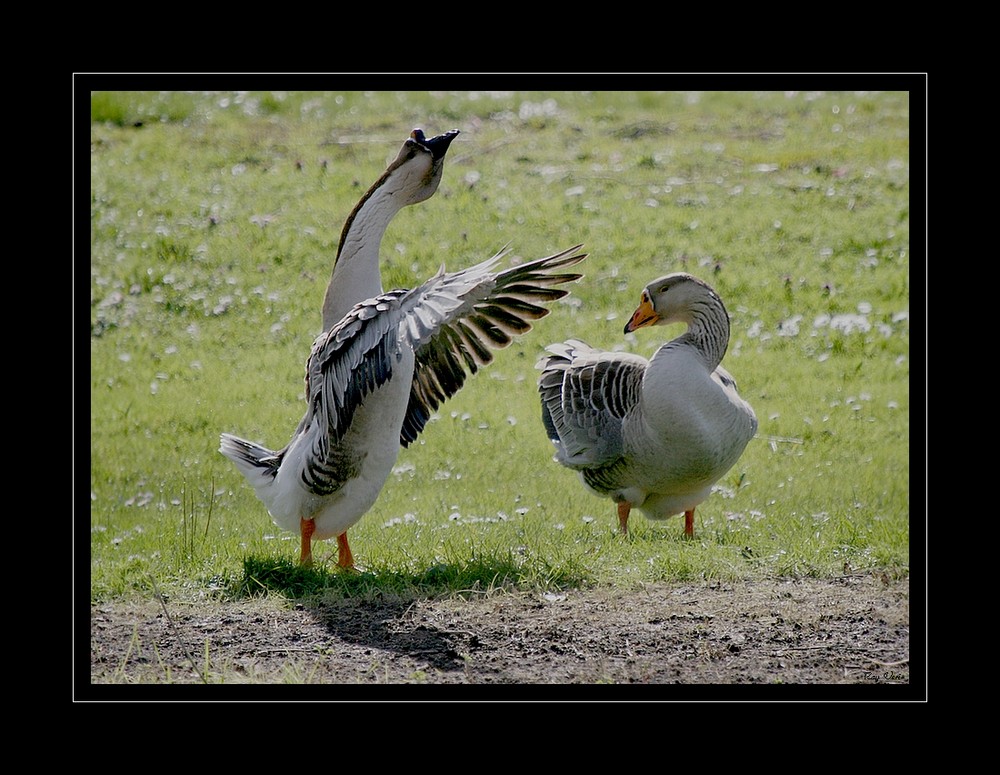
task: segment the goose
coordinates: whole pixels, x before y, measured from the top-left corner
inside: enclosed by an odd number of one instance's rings
[[[426,201],[437,191],[443,175],[445,154],[460,131],[454,129],[428,139],[420,127],[413,129],[391,162],[355,205],[343,226],[330,280],[326,289],[322,306],[322,331],[328,331],[348,313],[356,303],[375,297],[383,292],[379,261],[381,243],[390,221],[404,207]],[[342,553],[350,556],[346,533],[338,539]]]
[[[506,250],[468,269],[446,274],[443,269],[415,290],[397,289],[356,304],[344,318],[314,340],[306,365],[306,411],[288,444],[278,452],[228,433],[221,434],[220,450],[244,474],[278,526],[301,535],[300,564],[312,564],[312,541],[338,537],[338,566],[355,568],[346,533],[374,504],[395,463],[400,448],[415,440],[441,402],[457,393],[470,373],[493,361],[492,349],[502,349],[550,311],[541,304],[564,297],[569,291],[553,286],[580,279],[580,274],[561,271],[585,259],[578,247],[496,272],[494,268]]]
[[[300,535],[300,564],[311,565],[313,541],[337,537],[339,567],[356,568],[346,531],[372,509],[401,449],[415,440],[441,402],[458,392],[467,376],[493,360],[492,350],[504,348],[550,311],[544,304],[564,297],[569,291],[554,286],[577,280],[583,275],[563,271],[585,259],[580,246],[496,272],[495,268],[507,249],[465,270],[446,273],[443,266],[435,276],[416,288],[382,292],[378,268],[378,245],[389,221],[403,206],[425,200],[434,193],[440,180],[441,162],[456,131],[428,140],[415,129],[393,162],[360,201],[345,224],[337,259],[323,305],[323,331],[313,342],[305,367],[306,412],[287,445],[278,451],[228,433],[221,434],[219,450],[245,475],[277,526]]]
[[[693,537],[695,508],[708,497],[714,484],[737,462],[759,425],[753,409],[738,393],[734,378],[720,365],[730,338],[730,319],[721,298],[709,284],[688,273],[678,272],[659,277],[644,288],[639,305],[624,328],[626,334],[648,326],[685,323],[688,330],[662,345],[650,360],[631,353],[601,351],[575,338],[548,346],[538,362],[543,425],[556,450],[554,460],[577,473],[587,489],[616,503],[620,534],[627,535],[630,510],[637,507],[646,517],[658,521],[683,512],[685,537]]]

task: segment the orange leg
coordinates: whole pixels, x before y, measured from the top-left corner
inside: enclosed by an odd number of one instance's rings
[[[684,533],[686,537],[693,537],[694,533],[694,516],[695,510],[692,509],[684,512],[685,520],[685,526]]]
[[[308,566],[312,564],[312,551],[311,546],[312,540],[312,536],[315,530],[315,524],[313,520],[301,518],[300,523],[301,547],[300,564],[304,566]]]
[[[631,503],[623,500],[618,503],[618,515],[620,526],[620,532],[623,536],[628,534],[627,524],[631,508]]]
[[[348,569],[354,569],[354,560],[348,542],[346,531],[337,537],[338,547],[338,565],[343,568]]]

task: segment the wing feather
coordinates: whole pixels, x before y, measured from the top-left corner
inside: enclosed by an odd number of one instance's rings
[[[310,446],[301,475],[306,487],[318,494],[328,494],[339,488],[353,473],[355,463],[340,443],[350,426],[357,409],[367,396],[390,379],[399,354],[399,329],[402,291],[395,291],[357,304],[341,321],[314,341],[306,367],[308,410],[301,427],[309,429]]]
[[[505,348],[518,336],[530,331],[533,322],[548,314],[550,310],[538,304],[557,300],[567,295],[568,289],[551,287],[580,279],[581,274],[565,271],[587,257],[577,247],[498,272],[493,269],[506,250],[469,269],[449,274],[442,273],[409,294],[403,303],[407,317],[405,337],[415,350],[415,370],[406,417],[399,437],[404,447],[414,441],[440,404],[459,390],[468,376],[493,360],[492,350]]]
[[[639,356],[625,353],[614,353],[597,350],[578,340],[571,340],[546,347],[547,354],[537,364],[542,371],[539,382],[543,422],[549,437],[557,447],[557,457],[563,464],[576,469],[595,468],[612,465],[623,456],[623,422],[640,400],[643,378],[648,362]]]

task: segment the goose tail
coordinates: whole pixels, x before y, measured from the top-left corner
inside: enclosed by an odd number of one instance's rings
[[[233,462],[249,481],[258,493],[273,483],[278,471],[282,457],[281,453],[266,448],[260,445],[223,432],[222,436],[219,451]]]

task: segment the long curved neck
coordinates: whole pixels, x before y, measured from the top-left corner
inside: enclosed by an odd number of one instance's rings
[[[388,225],[392,219],[406,203],[400,196],[395,195],[386,187],[377,185],[360,201],[345,223],[331,279],[326,292],[322,310],[324,331],[328,330],[349,312],[356,303],[378,295],[382,292],[379,262],[380,245]]]
[[[710,371],[719,366],[727,350],[730,334],[730,322],[728,314],[720,298],[715,293],[702,297],[691,305],[687,331],[673,341],[690,345],[697,349],[705,360]]]

